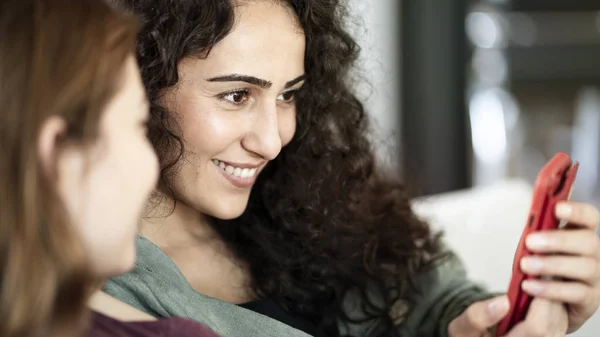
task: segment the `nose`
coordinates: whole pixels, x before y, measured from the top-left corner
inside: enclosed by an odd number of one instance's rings
[[[253,113],[253,118],[250,129],[243,141],[243,145],[246,150],[254,153],[267,160],[273,160],[280,153],[282,146],[282,142],[279,127],[279,118],[277,108],[275,104],[267,106],[262,106],[261,111]]]

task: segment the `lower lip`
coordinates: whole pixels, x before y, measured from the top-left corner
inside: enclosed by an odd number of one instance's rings
[[[235,176],[227,173],[224,169],[219,166],[213,164],[214,167],[233,185],[240,188],[249,188],[253,186],[256,180],[256,178],[259,172],[257,171],[252,177],[248,177],[244,178]]]

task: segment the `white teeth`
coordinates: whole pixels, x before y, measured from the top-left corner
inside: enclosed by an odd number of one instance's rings
[[[227,173],[234,176],[242,178],[249,178],[254,177],[258,170],[257,168],[251,168],[253,169],[245,168],[241,168],[228,165],[215,159],[211,161],[217,166],[224,170]]]

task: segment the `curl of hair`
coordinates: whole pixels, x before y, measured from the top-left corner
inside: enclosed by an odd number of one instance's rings
[[[142,79],[149,98],[151,116],[148,127],[150,140],[158,154],[161,169],[160,186],[172,192],[169,177],[177,173],[177,167],[185,153],[176,116],[168,111],[161,103],[162,96],[167,88],[175,86],[179,81],[178,64],[184,57],[206,57],[213,46],[227,35],[233,24],[234,14],[232,5],[228,1],[216,0],[192,1],[181,1],[141,0],[137,1],[121,0],[112,0],[113,4],[138,15],[141,22],[137,50]]]
[[[368,319],[382,319],[392,328],[389,312],[393,303],[415,289],[413,281],[416,274],[424,271],[442,258],[438,235],[414,215],[403,184],[383,171],[376,162],[373,146],[369,139],[369,122],[364,107],[354,94],[350,74],[360,51],[359,46],[345,29],[345,4],[337,0],[279,0],[295,12],[306,36],[305,64],[307,83],[297,97],[297,130],[293,139],[260,175],[251,193],[249,204],[243,215],[235,220],[212,219],[212,224],[236,256],[250,266],[253,290],[258,297],[274,299],[288,310],[309,319],[331,336],[339,336],[338,321],[351,320],[341,302],[349,291],[359,290],[365,302]],[[168,184],[177,172],[174,168],[184,154],[174,114],[160,104],[161,92],[177,83],[177,65],[184,57],[205,57],[216,43],[227,35],[233,24],[235,6],[227,1],[181,0],[173,2],[161,0],[121,1],[121,5],[142,16],[143,27],[138,42],[138,55],[144,81],[150,95],[153,122],[150,136],[161,158],[163,183]],[[364,292],[368,283],[378,292],[395,295],[382,303],[372,303]]]

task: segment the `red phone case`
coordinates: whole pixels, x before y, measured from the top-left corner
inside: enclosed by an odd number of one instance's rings
[[[513,327],[524,319],[527,313],[532,297],[521,290],[521,283],[527,279],[533,279],[537,277],[524,274],[520,268],[520,261],[524,256],[535,255],[525,247],[525,239],[530,233],[558,228],[559,222],[554,215],[555,206],[557,202],[567,200],[577,173],[578,163],[572,164],[570,157],[564,153],[557,153],[554,158],[545,165],[538,175],[535,185],[532,203],[528,219],[517,247],[512,266],[512,277],[508,291],[508,296],[511,307],[509,313],[499,324],[496,331],[496,337],[505,335]]]

